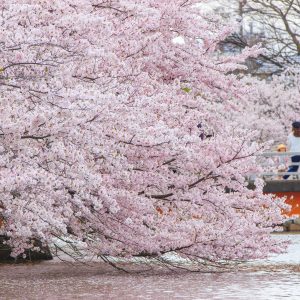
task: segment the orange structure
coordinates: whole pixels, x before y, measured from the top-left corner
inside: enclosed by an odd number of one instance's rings
[[[285,202],[291,206],[291,210],[289,211],[285,211],[282,213],[288,217],[300,217],[300,192],[278,192],[274,193],[271,193],[279,197],[286,197],[286,201]]]
[[[290,211],[283,211],[283,214],[288,217],[300,217],[300,180],[269,180],[271,181],[266,181],[266,183],[264,187],[264,192],[269,194],[273,194],[275,196],[282,197],[286,197],[286,198],[285,202],[291,206],[291,207]]]

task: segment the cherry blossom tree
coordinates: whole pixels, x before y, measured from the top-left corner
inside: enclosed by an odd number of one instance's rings
[[[241,64],[248,56],[256,56],[260,50],[254,47],[235,56],[215,54],[216,45],[234,30],[215,15],[203,13],[199,1],[125,0],[2,0],[0,6],[1,117],[0,130],[0,183],[2,224],[1,233],[7,235],[16,255],[31,247],[33,238],[60,248],[59,240],[63,240],[72,247],[78,245],[88,253],[110,262],[110,256],[134,257],[139,256],[160,258],[162,254],[172,252],[195,261],[241,260],[262,257],[282,250],[283,245],[272,239],[270,233],[281,220],[282,202],[262,193],[262,182],[256,181],[256,190],[248,190],[245,175],[257,169],[254,155],[262,148],[255,141],[257,133],[239,126],[237,122],[229,118],[237,109],[249,89],[231,71],[245,67]]]

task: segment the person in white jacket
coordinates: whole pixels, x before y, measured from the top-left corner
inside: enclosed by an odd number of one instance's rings
[[[300,154],[300,122],[298,121],[296,121],[292,123],[292,132],[289,134],[287,142],[287,147],[289,152],[299,152]],[[290,165],[288,171],[286,172],[297,172],[299,167],[298,165]],[[291,161],[295,163],[299,163],[300,161],[300,155],[295,155],[291,157]],[[285,175],[284,174],[283,179],[288,179],[290,175]]]

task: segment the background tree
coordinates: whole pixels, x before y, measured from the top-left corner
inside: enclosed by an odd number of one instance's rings
[[[234,1],[229,3],[225,1],[220,0],[219,4],[223,11],[227,11],[223,16],[230,19],[234,16],[240,20],[240,29],[226,39],[224,43],[241,49],[260,43],[266,50],[264,54],[260,55],[259,60],[256,60],[256,65],[252,62],[251,69],[253,73],[271,75],[285,70],[287,64],[292,65],[299,64],[300,44],[300,18],[299,20],[300,5],[299,1],[291,0],[278,0],[272,1],[256,0]]]
[[[0,109],[1,113],[0,134],[0,176],[1,212],[5,221],[0,232],[8,236],[16,256],[32,246],[32,237],[60,248],[59,239],[67,243],[73,251],[77,244],[87,253],[97,255],[108,263],[110,256],[140,256],[160,258],[162,254],[174,251],[185,257],[210,261],[243,259],[263,257],[282,248],[269,234],[281,220],[282,202],[262,193],[262,183],[258,181],[256,191],[248,190],[244,175],[257,169],[254,154],[262,148],[255,141],[256,133],[237,126],[236,121],[228,122],[229,117],[249,90],[231,72],[244,66],[240,64],[248,57],[258,55],[257,48],[247,49],[238,55],[216,56],[215,51],[219,42],[232,31],[218,16],[203,13],[197,1],[173,1],[149,0],[143,1],[53,0],[49,1],[29,0],[3,0],[0,5],[1,36],[0,53],[1,68],[0,83],[1,90]],[[184,42],[178,43],[179,36]]]
[[[300,55],[300,2],[296,0],[283,0],[271,1],[251,0],[247,2],[243,12],[246,13],[248,17],[260,27],[264,36],[263,40],[265,46],[272,57],[277,57],[283,60],[292,61],[293,57]]]

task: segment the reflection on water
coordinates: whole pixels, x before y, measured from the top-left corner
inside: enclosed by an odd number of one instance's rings
[[[263,299],[300,299],[300,268],[298,263],[277,261],[276,259],[272,262],[261,262],[257,264],[249,264],[238,271],[226,273],[188,273],[172,274],[165,272],[156,272],[156,274],[125,274],[112,269],[108,266],[99,263],[92,266],[80,265],[74,265],[58,262],[48,261],[37,264],[17,265],[0,265],[0,299],[47,299],[51,300],[60,299],[147,299],[248,299],[258,300]],[[291,256],[296,257],[300,248],[292,248]],[[299,236],[293,244],[299,246]]]

